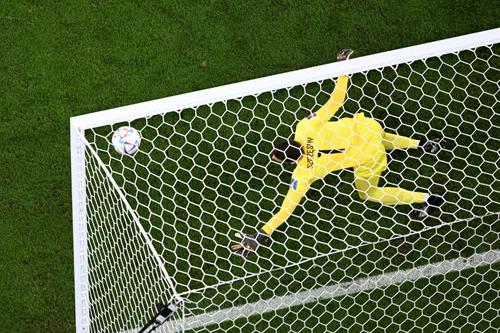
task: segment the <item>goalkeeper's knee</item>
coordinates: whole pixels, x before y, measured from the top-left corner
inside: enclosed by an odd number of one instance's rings
[[[358,190],[358,195],[361,200],[367,200],[368,198],[368,196],[367,191],[362,190]]]

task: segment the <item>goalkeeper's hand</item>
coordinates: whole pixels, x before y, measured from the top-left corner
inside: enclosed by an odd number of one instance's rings
[[[257,249],[260,244],[268,243],[270,239],[268,234],[266,234],[262,229],[251,235],[244,235],[238,232],[234,235],[239,238],[243,240],[239,243],[231,246],[231,251],[235,254],[241,255],[245,258],[247,258],[249,254],[254,253]]]
[[[341,61],[348,60],[353,53],[354,51],[351,49],[344,49],[337,53],[336,57],[337,61]]]

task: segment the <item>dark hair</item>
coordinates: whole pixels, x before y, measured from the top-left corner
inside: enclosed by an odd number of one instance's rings
[[[296,141],[292,140],[282,141],[275,144],[273,154],[279,159],[283,161],[292,163],[297,161],[302,155],[301,144]]]

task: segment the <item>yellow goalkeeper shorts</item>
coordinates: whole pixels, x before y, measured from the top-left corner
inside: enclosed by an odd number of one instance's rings
[[[355,148],[354,152],[357,156],[355,158],[359,161],[359,165],[354,167],[355,176],[358,178],[369,178],[374,175],[381,173],[387,169],[387,158],[385,148],[382,142],[384,135],[384,131],[379,123],[375,119],[367,118],[361,112],[354,117],[356,121],[355,126],[356,133]]]

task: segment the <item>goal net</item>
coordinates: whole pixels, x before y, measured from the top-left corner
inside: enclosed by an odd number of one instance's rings
[[[486,331],[499,326],[499,259],[500,175],[498,170],[500,139],[499,93],[500,63],[500,29],[483,32],[359,58],[72,118],[71,133],[75,263],[76,332],[138,332],[157,312],[157,303],[175,303],[177,308],[157,332],[259,332]],[[338,77],[346,73],[350,78],[346,100],[332,121],[362,112],[378,121],[386,131],[417,139],[441,136],[447,140],[436,155],[414,149],[388,151],[388,167],[380,184],[444,194],[445,205],[422,221],[410,217],[411,205],[386,206],[360,199],[354,186],[352,169],[341,170],[315,182],[289,219],[272,234],[272,242],[247,259],[229,253],[236,231],[249,234],[262,227],[278,210],[290,185],[292,168],[270,161],[274,140],[291,138],[298,122],[326,103]],[[111,135],[123,125],[135,127],[143,136],[139,151],[133,156],[121,155],[112,148]]]

